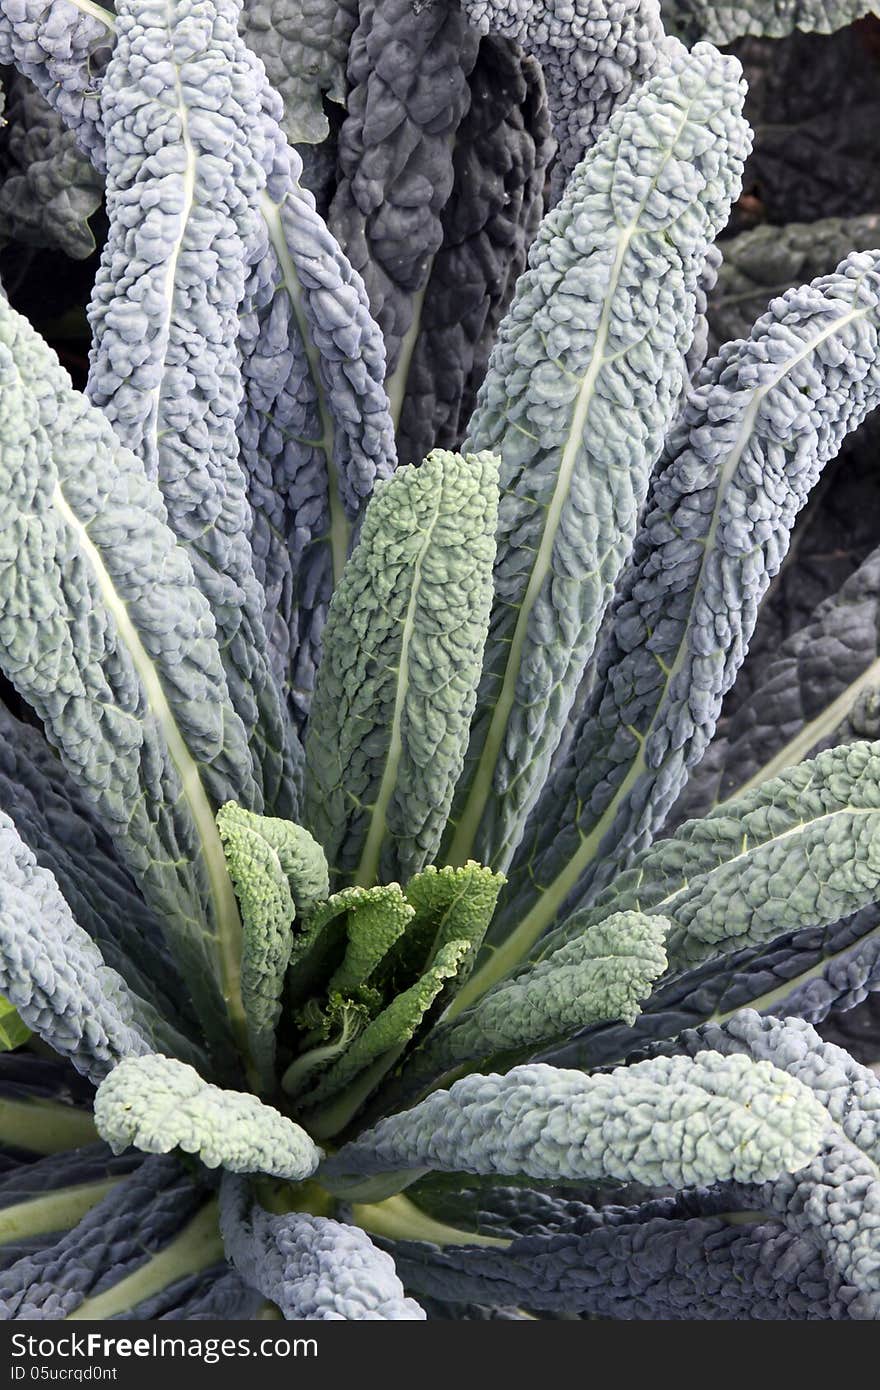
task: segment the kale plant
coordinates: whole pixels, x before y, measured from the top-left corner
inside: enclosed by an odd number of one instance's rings
[[[877,674],[877,559],[870,559],[787,647],[713,738],[768,592],[820,473],[880,401],[880,251],[841,246],[837,267],[781,294],[705,361],[720,236],[740,191],[750,140],[738,59],[666,34],[654,0],[309,3],[159,0],[0,0],[0,60],[17,69],[12,99],[51,139],[70,199],[16,204],[17,216],[80,249],[97,177],[104,178],[107,229],[89,308],[91,359],[83,393],[24,315],[0,299],[0,806],[0,1301],[8,1319],[524,1317],[870,1319],[880,1316],[880,1079],[813,1028],[880,987],[880,749],[863,725]],[[752,32],[757,3],[729,9],[707,2],[666,16],[688,40]],[[768,31],[844,23],[846,5],[767,5]],[[827,653],[850,632],[855,657],[827,676]]]

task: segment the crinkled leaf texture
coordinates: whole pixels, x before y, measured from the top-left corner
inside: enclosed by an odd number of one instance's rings
[[[880,325],[880,252],[855,252],[832,274],[774,300],[747,340],[728,344],[702,371],[667,447],[619,594],[592,692],[573,732],[571,757],[545,787],[510,874],[507,902],[496,919],[499,937],[509,929],[514,911],[524,939],[534,940],[564,906],[589,900],[661,826],[694,763],[699,761],[713,733],[724,695],[734,681],[755,624],[758,605],[784,556],[794,521],[828,460],[880,399],[878,336]]]
[[[723,260],[709,298],[709,321],[714,350],[726,341],[748,336],[756,319],[765,311],[768,301],[797,285],[833,271],[853,249],[868,250],[880,244],[880,214],[868,213],[861,216],[829,218],[807,223],[791,222],[782,227],[762,226],[723,241]]]
[[[374,1189],[366,1180],[370,1174],[395,1173],[393,1191],[429,1170],[529,1176],[548,1181],[607,1179],[656,1186],[682,1187],[731,1179],[750,1183],[803,1167],[819,1151],[828,1117],[805,1086],[769,1064],[705,1053],[686,1066],[681,1058],[659,1058],[593,1076],[539,1064],[516,1067],[505,1075],[474,1075],[455,1082],[448,1091],[436,1091],[409,1111],[387,1118],[348,1144],[322,1166],[323,1180],[334,1190],[357,1196],[361,1185],[372,1194],[381,1191],[381,1177]]]
[[[708,1021],[722,1022],[746,1007],[781,1018],[796,1017],[818,1025],[829,1017],[839,1024],[880,986],[880,908],[873,904],[825,927],[813,926],[785,935],[768,944],[714,956],[702,965],[661,981],[631,1028],[613,1024],[590,1028],[566,1044],[549,1049],[543,1058],[561,1065],[602,1066],[621,1061],[651,1042],[674,1036]]]
[[[498,460],[487,451],[464,456],[437,450],[419,467],[405,466],[379,488],[367,512],[361,538],[335,594],[324,636],[324,652],[307,739],[306,818],[338,876],[368,887],[376,878],[408,880],[436,855],[463,760],[491,604],[498,492]]]
[[[104,1079],[95,1097],[95,1122],[99,1132],[116,1153],[133,1144],[144,1152],[166,1154],[177,1148],[196,1154],[208,1168],[224,1167],[238,1173],[264,1173],[296,1182],[308,1177],[317,1165],[322,1154],[300,1127],[248,1093],[223,1090],[204,1081],[193,1067],[156,1053],[123,1061]]]
[[[96,1083],[123,1058],[145,1055],[155,1047],[157,1037],[173,1039],[174,1029],[165,1027],[150,1006],[135,996],[117,973],[105,965],[99,949],[75,921],[52,875],[38,864],[28,847],[22,842],[11,820],[0,810],[0,990],[20,1013],[23,1022]]]
[[[40,866],[50,871],[77,921],[98,946],[107,964],[119,972],[136,993],[155,1006],[159,1013],[189,1028],[193,1021],[189,993],[173,965],[158,922],[115,853],[109,837],[96,814],[38,729],[21,721],[0,705],[0,806],[7,812]]]
[[[756,1216],[739,1220],[683,1198],[652,1201],[637,1207],[614,1206],[599,1210],[574,1203],[564,1219],[532,1234],[517,1236],[504,1251],[476,1246],[438,1246],[412,1241],[396,1242],[394,1261],[410,1289],[452,1302],[452,1316],[463,1316],[462,1303],[523,1306],[542,1312],[624,1320],[835,1320],[847,1318],[847,1302],[836,1294],[823,1253],[808,1236],[789,1231],[780,1220]]]
[[[836,1271],[836,1284],[852,1318],[876,1320],[880,1314],[880,1081],[872,1070],[855,1062],[845,1051],[822,1041],[811,1026],[803,1021],[762,1018],[747,1009],[722,1026],[712,1024],[685,1035],[674,1045],[698,1057],[708,1047],[731,1056],[744,1056],[784,1068],[789,1076],[808,1087],[831,1119],[821,1149],[800,1171],[770,1181],[756,1193],[746,1192],[745,1201],[758,1200],[781,1215],[789,1229],[813,1236]]]
[[[264,601],[250,555],[245,475],[239,463],[237,425],[243,390],[237,335],[251,246],[260,226],[259,199],[265,185],[261,89],[236,28],[236,0],[211,0],[203,6],[165,6],[158,0],[120,0],[117,10],[116,43],[100,93],[106,143],[109,232],[89,307],[92,341],[88,394],[113,426],[118,438],[142,458],[148,477],[158,482],[172,529],[185,550],[213,614],[230,700],[246,729],[253,772],[236,797],[257,810],[274,809],[292,781],[290,742],[270,669],[262,617]]]
[[[553,185],[557,197],[569,175],[607,124],[614,110],[663,63],[668,54],[657,0],[551,0],[540,6],[524,4],[519,0],[464,0],[463,7],[470,22],[483,32],[489,30],[516,40],[543,65],[554,130],[559,147]]]
[[[502,318],[508,307],[544,210],[545,175],[555,147],[547,113],[542,68],[513,42],[490,33],[482,39],[469,79],[470,105],[458,129],[452,154],[453,189],[441,213],[442,243],[432,261],[430,276],[409,332],[410,353],[404,352],[387,385],[394,412],[398,412],[397,441],[400,463],[418,462],[434,447],[456,448],[464,435]]]
[[[414,1299],[406,1297],[391,1258],[373,1245],[364,1231],[353,1226],[303,1212],[274,1216],[261,1209],[250,1197],[246,1181],[225,1176],[221,1189],[221,1229],[229,1258],[244,1278],[278,1306],[286,1319],[335,1320],[421,1320],[426,1316]]]
[[[239,23],[240,30],[249,45],[265,65],[268,78],[284,101],[283,129],[290,142],[318,143],[328,137],[329,125],[321,103],[323,92],[334,102],[344,103],[346,95],[345,72],[347,48],[357,20],[357,0],[271,0],[245,0]]]
[[[227,1266],[217,1222],[217,1204],[205,1187],[171,1157],[112,1156],[105,1145],[93,1145],[11,1168],[0,1180],[0,1303],[5,1317],[14,1320],[197,1317],[201,1307],[207,1316],[254,1316],[256,1299]],[[18,1233],[10,1244],[10,1229]]]
[[[254,786],[244,727],[232,709],[208,603],[197,588],[189,561],[168,527],[160,492],[146,477],[141,461],[119,443],[106,419],[74,389],[55,357],[25,320],[0,299],[0,372],[2,379],[0,478],[4,499],[0,527],[0,669],[35,710],[71,777],[95,807],[161,921],[209,1036],[219,1043],[229,1032],[224,996],[235,1014],[241,923],[214,821],[214,807]]]
[[[666,941],[671,970],[682,970],[731,948],[760,944],[810,923],[826,925],[875,901],[880,883],[878,850],[880,822],[880,743],[859,742],[828,750],[752,789],[703,818],[684,823],[674,834],[651,845],[587,908],[567,919],[543,944],[544,952],[560,941],[572,940],[615,910],[635,909],[667,916],[673,924]]]
[[[73,131],[80,147],[91,159],[99,173],[105,172],[103,124],[98,95],[99,85],[108,61],[113,40],[113,35],[95,13],[67,0],[4,0],[0,15],[0,64],[7,66],[14,64],[27,76]]]
[[[733,0],[661,0],[662,18],[668,30],[691,42],[701,38],[723,46],[745,34],[780,39],[796,30],[829,34],[870,13],[880,14],[876,0]]]
[[[501,982],[453,1021],[437,1025],[403,1074],[404,1087],[416,1085],[462,1064],[503,1054],[522,1054],[602,1022],[620,1020],[631,1027],[654,984],[666,969],[665,937],[670,925],[665,919],[631,911],[613,914],[555,951],[511,981]]]
[[[727,219],[750,140],[739,110],[744,93],[739,65],[704,44],[689,54],[678,45],[670,63],[621,106],[570,181],[560,205],[544,220],[499,335],[463,447],[499,452],[501,497],[492,617],[464,775],[456,790],[446,854],[452,863],[471,857],[505,870],[543,781],[634,536],[652,470],[678,409],[686,355],[693,341],[696,284],[709,244]]]
[[[95,240],[88,221],[101,205],[103,181],[77,146],[75,135],[27,78],[15,72],[4,78],[7,88],[6,125],[0,146],[0,242],[15,240],[32,246],[56,248],[75,258],[86,258],[95,250]]]
[[[467,78],[475,62],[479,39],[454,0],[435,0],[429,5],[414,5],[411,0],[360,0],[357,25],[348,54],[349,94],[338,143],[338,183],[328,216],[329,225],[366,285],[372,312],[382,330],[390,373],[396,368],[413,321],[416,297],[427,283],[431,262],[442,241],[441,214],[453,187],[452,143],[469,101]]]
[[[329,892],[328,866],[319,845],[302,827],[280,819],[261,816],[231,802],[221,807],[216,818],[230,876],[241,908],[243,935],[241,973],[241,989],[252,1053],[265,1091],[274,1085],[275,1033],[281,1011],[281,994],[293,944],[292,926],[297,912],[307,915]]]

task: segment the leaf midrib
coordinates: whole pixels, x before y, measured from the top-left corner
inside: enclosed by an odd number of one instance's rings
[[[439,518],[446,481],[441,472],[440,485],[428,525],[423,530],[424,537],[414,561],[411,588],[401,632],[400,650],[395,685],[394,704],[390,738],[380,787],[370,812],[370,825],[359,864],[353,879],[354,886],[369,887],[375,882],[379,866],[381,851],[387,824],[387,813],[397,782],[398,772],[403,753],[402,719],[409,686],[409,651],[415,629],[422,579],[422,567]]]
[[[665,669],[663,691],[650,725],[641,738],[637,755],[602,815],[588,834],[581,833],[579,848],[545,888],[520,924],[495,951],[482,969],[474,975],[465,987],[469,1003],[510,971],[551,923],[593,859],[620,806],[646,768],[645,747],[663,708],[666,691],[683,665],[688,648],[690,622],[688,618],[675,661]],[[738,442],[726,461],[720,476],[713,518],[706,538],[700,572],[694,587],[691,613],[701,586],[712,543],[716,534],[726,489],[747,446],[763,399],[797,364],[808,356],[824,341],[856,318],[866,316],[870,309],[851,311],[831,324],[794,357],[788,360],[773,379],[757,390],[745,414]]]
[[[145,648],[124,600],[118,591],[86,526],[75,514],[58,480],[53,491],[53,505],[76,538],[82,554],[92,571],[104,601],[115,622],[119,636],[128,651],[152,713],[180,779],[183,795],[199,839],[213,905],[220,987],[237,1041],[247,1057],[245,1015],[240,982],[242,931],[237,901],[226,867],[225,856],[209,799],[201,778],[200,770],[188,747],[173,712],[158,670]]]
[[[514,704],[530,617],[549,573],[559,527],[579,455],[583,447],[583,433],[592,407],[596,384],[609,360],[605,355],[613,307],[626,254],[635,235],[640,231],[640,221],[648,202],[676,148],[696,100],[695,95],[686,102],[673,137],[666,150],[659,170],[652,178],[631,222],[618,229],[618,240],[589,366],[581,383],[560,462],[558,475],[537,551],[510,644],[501,685],[479,758],[470,778],[470,788],[445,860],[458,868],[473,854],[474,842],[493,788],[495,772]],[[613,184],[608,196],[613,216]],[[492,867],[506,867],[510,854],[502,865],[493,863]]]

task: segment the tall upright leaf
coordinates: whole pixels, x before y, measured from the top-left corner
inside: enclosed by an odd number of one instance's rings
[[[544,210],[544,190],[547,168],[556,146],[550,132],[543,76],[539,64],[508,40],[492,34],[482,39],[469,80],[470,106],[458,129],[452,154],[453,188],[441,215],[442,243],[433,260],[423,294],[419,322],[412,327],[394,381],[399,401],[398,448],[400,462],[416,462],[433,447],[455,448],[459,444],[485,372],[499,324],[508,307]]]
[[[241,61],[237,0],[214,0],[197,8],[151,0],[119,0],[115,50],[102,89],[110,228],[90,307],[93,344],[88,390],[125,444],[141,456],[163,494],[171,526],[186,549],[214,615],[231,698],[253,747],[258,810],[276,805],[284,775],[285,735],[278,693],[270,674],[262,618],[263,598],[252,564],[244,474],[238,460],[237,420],[243,392],[236,329],[244,295],[248,245],[258,228],[258,200],[263,187],[261,99],[251,66]]]
[[[433,860],[461,768],[488,620],[497,507],[497,460],[487,452],[466,457],[437,450],[418,468],[408,465],[382,486],[366,514],[362,536],[332,601],[307,744],[306,810],[309,824],[339,877],[367,887],[377,879],[406,879]]]
[[[496,345],[466,441],[467,449],[495,449],[503,458],[494,604],[483,674],[464,776],[457,790],[447,857],[456,864],[470,857],[503,869],[509,861],[543,780],[633,538],[652,469],[678,406],[694,326],[697,277],[712,238],[724,223],[739,182],[749,134],[740,114],[743,92],[737,62],[701,45],[691,55],[678,48],[669,67],[646,84],[620,109],[570,182],[562,202],[544,221]]]
[[[432,261],[442,239],[440,215],[452,188],[452,143],[469,101],[467,79],[475,60],[479,40],[455,0],[435,0],[429,5],[403,0],[361,0],[348,58],[349,98],[338,144],[339,180],[329,213],[328,224],[366,284],[372,310],[383,332],[390,374],[395,370],[418,311],[417,297],[426,285]]]
[[[119,443],[107,420],[74,389],[52,353],[23,318],[0,299],[0,484],[6,502],[0,512],[0,669],[36,711],[72,778],[96,808],[159,917],[210,1036],[223,1038],[227,1008],[240,1037],[244,1034],[239,982],[241,926],[214,819],[214,808],[252,786],[251,762],[242,723],[231,707],[211,614],[185,554],[166,524],[162,498],[138,459]]]
[[[703,369],[658,474],[601,658],[595,689],[575,732],[570,758],[544,790],[510,876],[509,903],[499,916],[497,939],[514,928],[520,949],[535,940],[566,904],[573,907],[612,879],[626,858],[655,834],[712,736],[723,696],[742,663],[760,600],[784,556],[795,517],[821,472],[844,438],[880,400],[880,252],[852,253],[836,272],[775,300],[747,340],[729,344]]]

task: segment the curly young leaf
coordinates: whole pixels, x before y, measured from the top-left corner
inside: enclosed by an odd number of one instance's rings
[[[415,917],[400,945],[394,965],[400,967],[402,974],[419,972],[441,946],[453,941],[467,941],[470,948],[455,973],[456,986],[460,986],[468,976],[492,918],[504,878],[472,860],[459,867],[428,865],[407,883],[405,891],[407,900],[415,909]]]
[[[274,1081],[275,1032],[280,1014],[283,984],[293,944],[292,924],[297,911],[306,916],[329,890],[327,863],[319,846],[305,830],[291,822],[260,816],[231,802],[219,809],[216,820],[229,871],[241,909],[243,930],[241,989],[252,1053],[265,1089],[271,1089]]]
[[[220,1196],[220,1225],[228,1257],[246,1281],[256,1287],[280,1309],[285,1319],[332,1320],[423,1320],[424,1313],[413,1299],[405,1297],[391,1257],[374,1247],[365,1233],[353,1226],[300,1211],[273,1217],[251,1199],[246,1180],[223,1177]]]
[[[414,915],[412,907],[401,894],[397,884],[368,888],[351,887],[333,896],[334,910],[344,912],[347,937],[344,957],[329,981],[329,990],[344,994],[350,993],[369,981],[377,967],[412,922]]]
[[[435,857],[464,755],[489,615],[497,510],[497,459],[484,451],[467,457],[435,450],[421,467],[405,466],[379,490],[366,515],[361,539],[333,599],[324,638],[324,651],[307,738],[307,819],[338,875],[366,887],[378,878],[406,880]]]
[[[835,273],[775,300],[746,341],[729,344],[703,370],[669,445],[665,464],[653,483],[651,497],[600,660],[596,686],[574,733],[571,756],[544,790],[510,876],[507,907],[498,916],[498,935],[515,928],[502,949],[513,961],[546,929],[564,906],[574,907],[614,877],[622,862],[655,834],[712,736],[724,696],[742,663],[762,596],[782,562],[797,512],[843,439],[880,400],[880,253],[853,253]]]
[[[613,914],[519,975],[516,979],[498,984],[478,1002],[450,1022],[442,1023],[433,1030],[403,1075],[403,1084],[410,1087],[466,1063],[506,1053],[521,1053],[603,1022],[620,1020],[631,1027],[654,983],[666,970],[665,938],[671,924],[662,917],[630,911]]]
[[[298,1182],[309,1176],[320,1160],[321,1152],[301,1128],[251,1094],[221,1089],[204,1081],[193,1067],[156,1053],[121,1061],[99,1086],[94,1105],[95,1124],[101,1136],[117,1154],[132,1144],[145,1153],[166,1154],[177,1148],[196,1155],[209,1169],[220,1166],[237,1173],[262,1173]]]
[[[496,449],[502,461],[494,608],[465,773],[457,787],[447,857],[454,864],[470,857],[503,869],[515,849],[546,772],[632,542],[652,469],[678,407],[694,325],[696,280],[710,241],[725,221],[739,183],[749,135],[740,113],[743,95],[738,63],[700,45],[691,55],[678,48],[669,67],[645,84],[616,114],[570,182],[562,201],[544,222],[498,339],[469,429],[466,449]]]
[[[273,809],[291,775],[279,697],[270,673],[262,617],[264,598],[253,569],[244,474],[238,460],[237,421],[243,393],[237,335],[250,243],[259,228],[259,199],[263,188],[261,94],[253,68],[239,60],[243,46],[236,33],[237,0],[208,0],[196,9],[159,0],[119,0],[116,45],[100,92],[106,133],[108,235],[89,308],[92,340],[88,393],[110,421],[120,439],[144,460],[148,476],[158,481],[172,528],[188,555],[214,615],[231,701],[243,722],[252,749],[256,795],[240,789],[238,799]]]
[[[272,0],[244,0],[239,26],[240,32],[265,66],[269,80],[282,97],[284,105],[282,128],[290,142],[319,143],[329,135],[329,124],[323,110],[322,95],[343,105],[346,97],[345,69],[348,45],[357,21],[357,0]]]
[[[395,1191],[430,1170],[530,1176],[548,1181],[606,1179],[677,1188],[733,1179],[743,1182],[761,1181],[805,1166],[819,1150],[829,1115],[804,1084],[765,1062],[703,1053],[694,1059],[660,1057],[592,1077],[539,1064],[516,1067],[505,1075],[472,1075],[459,1080],[447,1091],[437,1091],[408,1111],[388,1118],[347,1145],[322,1166],[322,1180],[333,1190],[355,1195],[360,1175],[391,1173]]]
[[[395,996],[385,1009],[378,1014],[319,1078],[316,1086],[301,1097],[300,1102],[306,1111],[316,1111],[312,1125],[312,1131],[320,1137],[335,1134],[346,1125],[398,1059],[405,1046],[413,1038],[447,981],[454,979],[470,945],[466,940],[454,940],[440,946],[428,967],[417,982]],[[325,1111],[321,1108],[329,1101],[331,1106]]]
[[[0,65],[14,65],[28,78],[73,131],[80,147],[90,158],[99,173],[105,173],[103,120],[99,102],[99,88],[113,42],[114,13],[88,0],[5,0],[0,11]]]
[[[214,807],[249,786],[251,762],[241,723],[231,708],[208,605],[196,587],[189,562],[168,528],[159,492],[144,476],[143,466],[117,439],[105,418],[72,388],[58,361],[25,321],[0,300],[0,477],[5,501],[0,526],[0,669],[36,711],[72,779],[91,800],[157,914],[210,1037],[220,1041],[227,1035],[226,1009],[239,1036],[242,1022],[239,986],[240,920],[214,820]]]
[[[331,987],[335,991],[354,990],[365,983],[413,918],[414,912],[397,883],[370,887],[350,887],[334,894],[316,908],[304,933],[295,937],[287,984],[287,1004],[291,1011]]]

